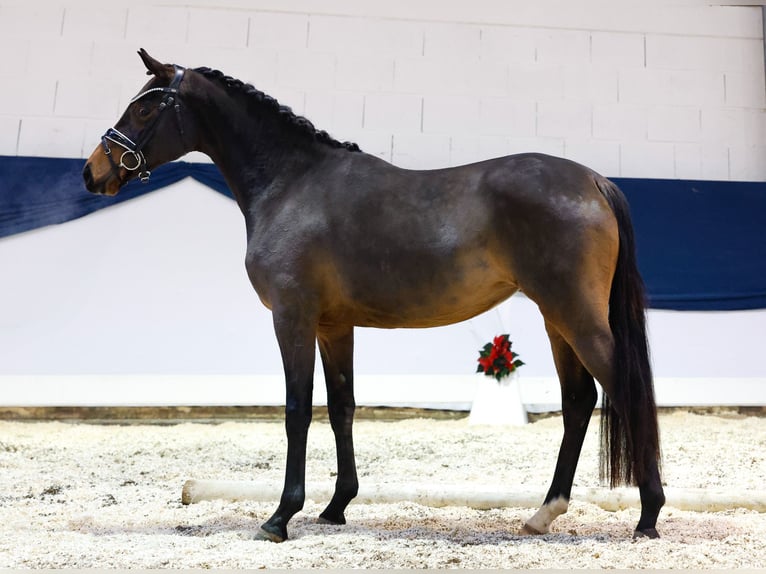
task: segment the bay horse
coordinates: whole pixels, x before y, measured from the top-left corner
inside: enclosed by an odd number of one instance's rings
[[[656,521],[665,500],[661,481],[659,433],[646,334],[644,288],[636,263],[634,237],[626,198],[610,180],[572,161],[535,153],[519,154],[447,169],[423,171],[401,169],[348,143],[341,143],[256,88],[208,68],[191,69],[162,64],[142,49],[139,54],[151,78],[86,162],[83,172],[85,186],[93,193],[113,195],[131,178],[149,179],[154,168],[194,150],[207,154],[220,169],[244,216],[247,234],[246,270],[258,297],[271,312],[285,372],[287,453],[284,488],[277,510],[260,528],[258,537],[278,542],[288,539],[287,524],[304,505],[307,434],[311,419],[315,349],[318,342],[324,372],[330,420],[336,443],[338,471],[334,494],[319,521],[344,525],[346,507],[359,491],[352,434],[354,412],[353,365],[354,327],[420,328],[453,324],[484,312],[521,290],[537,304],[544,318],[561,387],[564,433],[552,482],[539,510],[522,527],[523,534],[547,534],[553,520],[567,510],[582,443],[597,400],[596,379],[604,390],[601,414],[601,477],[612,485],[627,483],[638,485],[642,509],[634,535],[657,538]]]

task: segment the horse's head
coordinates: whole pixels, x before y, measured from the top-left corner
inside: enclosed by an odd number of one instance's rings
[[[142,49],[138,52],[150,75],[154,76],[131,101],[119,121],[102,136],[102,143],[93,152],[84,167],[83,176],[87,189],[93,193],[115,195],[124,184],[137,176],[145,183],[149,179],[151,169],[180,157],[190,150],[186,148],[185,128],[191,127],[185,124],[180,88],[185,72],[184,68],[160,63]]]

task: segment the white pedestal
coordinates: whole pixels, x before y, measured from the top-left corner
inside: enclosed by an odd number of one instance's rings
[[[528,422],[527,415],[521,397],[519,379],[518,375],[512,375],[499,382],[493,378],[482,375],[477,382],[476,390],[469,417],[469,425],[523,425]]]

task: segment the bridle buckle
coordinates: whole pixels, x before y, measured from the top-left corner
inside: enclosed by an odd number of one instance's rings
[[[143,163],[145,163],[145,159],[142,152],[129,149],[127,149],[122,155],[120,159],[119,166],[129,171],[134,171],[140,168]],[[136,164],[132,165],[126,164],[125,161],[126,156],[132,157]]]

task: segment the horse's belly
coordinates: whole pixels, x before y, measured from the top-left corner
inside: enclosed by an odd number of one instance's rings
[[[379,288],[372,290],[365,295],[361,294],[345,305],[345,314],[352,318],[351,322],[357,326],[387,328],[421,328],[448,325],[469,319],[486,311],[510,297],[518,289],[511,282],[503,281],[472,283],[453,282],[449,281],[437,286],[432,284],[425,288],[421,286],[409,286],[406,290],[392,281],[387,292],[381,292]]]

